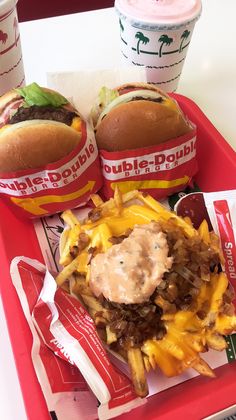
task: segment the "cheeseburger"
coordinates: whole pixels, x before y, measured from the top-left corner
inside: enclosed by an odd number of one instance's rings
[[[98,148],[108,151],[118,151],[136,149],[142,147],[153,146],[184,135],[191,131],[193,127],[185,116],[175,100],[161,90],[150,84],[125,84],[116,89],[111,90],[104,87],[101,89],[97,103],[92,110],[92,118],[95,130]]]
[[[41,167],[49,163],[52,163],[62,158],[68,154],[77,146],[81,139],[81,118],[77,111],[68,101],[65,97],[54,91],[39,86],[35,83],[22,88],[12,90],[4,95],[0,99],[0,172],[4,173],[8,172]]]

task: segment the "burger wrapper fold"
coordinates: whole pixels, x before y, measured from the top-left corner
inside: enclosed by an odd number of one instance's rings
[[[90,126],[82,121],[82,131],[81,140],[77,147],[69,154],[58,161],[37,169],[31,169],[8,173],[0,173],[0,196],[13,210],[19,216],[23,216],[27,218],[35,218],[45,216],[83,205],[89,201],[91,194],[96,192],[101,188],[102,182],[101,170],[99,160],[98,152],[93,132]]]
[[[164,143],[155,146],[115,152],[109,152],[104,150],[100,150],[100,156],[102,169],[103,179],[102,195],[108,200],[112,196],[117,185],[122,193],[137,189],[150,194],[157,199],[162,199],[176,192],[183,190],[187,185],[191,183],[192,178],[196,173],[198,169],[196,154],[196,128],[192,123],[193,129],[187,134]]]
[[[41,356],[41,364],[43,363],[45,370],[41,368],[36,369],[41,385],[45,382],[50,382],[50,387],[42,387],[46,400],[50,410],[55,410],[52,404],[56,397],[55,393],[61,392],[60,396],[67,410],[65,417],[59,416],[59,419],[69,419],[80,418],[93,419],[97,418],[96,411],[96,397],[99,401],[98,415],[99,419],[108,419],[119,415],[141,405],[145,404],[146,400],[138,398],[134,392],[130,379],[111,363],[97,333],[95,325],[92,319],[78,299],[58,287],[54,279],[45,266],[37,261],[24,257],[15,257],[11,263],[11,277],[21,302],[27,320],[31,328],[33,336],[38,335],[34,340],[34,354],[35,350],[35,341],[41,341],[42,349],[40,355],[51,354],[51,365],[55,369],[50,369],[49,363],[45,363],[45,358]],[[70,380],[72,367],[74,372],[74,388],[64,382],[60,389],[60,381],[57,383],[59,373],[56,367],[55,358],[57,359],[61,371],[65,379]],[[46,373],[48,377],[43,381],[42,372]],[[81,403],[75,405],[75,400]],[[80,395],[85,392],[84,398]]]

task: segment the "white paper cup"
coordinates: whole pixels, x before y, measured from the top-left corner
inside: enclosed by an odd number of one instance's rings
[[[186,1],[180,0],[115,0],[115,7],[118,14],[120,27],[121,51],[126,63],[146,68],[147,78],[148,82],[156,84],[162,89],[169,92],[176,90],[178,85],[188,48],[196,21],[200,17],[201,9],[201,0],[190,0]]]
[[[18,22],[17,12],[16,8],[17,0],[0,0],[0,96],[11,89],[24,85],[25,79],[22,55]]]

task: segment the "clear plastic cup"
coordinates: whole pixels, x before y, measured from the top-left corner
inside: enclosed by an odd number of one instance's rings
[[[115,0],[115,7],[119,17],[121,45],[121,51],[126,63],[141,67],[146,67],[147,81],[157,85],[162,89],[169,92],[176,91],[181,74],[195,24],[201,13],[201,0]]]
[[[18,0],[0,0],[0,96],[11,89],[24,85],[25,81],[24,69],[22,55],[18,21],[16,5]]]

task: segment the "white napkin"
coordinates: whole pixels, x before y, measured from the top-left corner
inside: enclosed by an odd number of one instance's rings
[[[134,67],[123,67],[125,68],[109,69],[76,71],[68,72],[51,72],[47,73],[47,86],[59,92],[71,101],[81,114],[86,118],[88,118],[91,109],[97,97],[101,87],[105,86],[109,88],[113,88],[125,83],[138,82],[147,82],[145,69],[142,69]]]

